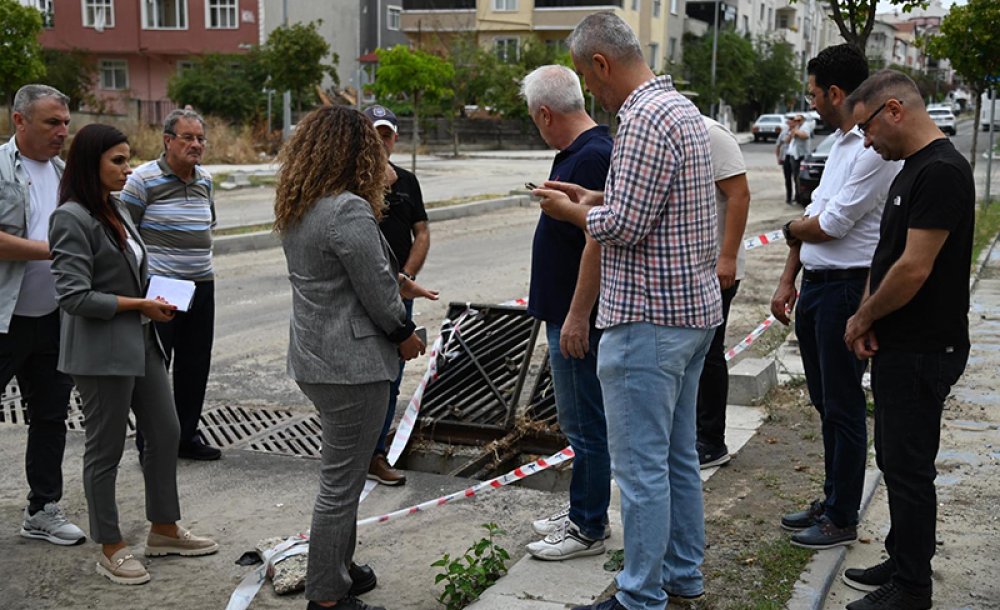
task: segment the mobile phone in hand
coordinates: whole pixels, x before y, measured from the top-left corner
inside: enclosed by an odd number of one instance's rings
[[[415,328],[414,332],[421,341],[422,343],[427,344],[427,330],[425,326],[419,326]]]

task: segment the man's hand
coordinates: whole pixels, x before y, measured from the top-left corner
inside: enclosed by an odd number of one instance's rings
[[[569,196],[564,192],[557,190],[542,188],[532,191],[532,195],[540,198],[539,204],[543,212],[547,215],[556,220],[569,221],[573,217],[572,212],[579,204],[573,202]]]
[[[874,355],[878,348],[878,344],[872,329],[873,322],[864,312],[863,308],[850,317],[846,325],[844,339],[845,343],[849,349],[851,349],[859,359],[865,359]]]
[[[415,358],[418,356],[423,354],[425,350],[425,345],[417,335],[413,333],[405,340],[399,344],[398,349],[399,354],[402,359],[407,361]]]
[[[737,259],[733,257],[720,256],[716,265],[716,273],[722,290],[726,290],[732,287],[735,283],[735,277],[737,269]]]
[[[857,338],[848,346],[853,352],[859,360],[866,360],[875,356],[878,350],[878,342],[875,334],[873,330],[869,330]]]
[[[589,320],[581,318],[570,312],[567,316],[561,328],[560,339],[560,352],[564,358],[576,358],[583,359],[589,350]]]
[[[797,299],[797,292],[793,283],[780,281],[771,301],[771,313],[781,322],[787,326],[790,322],[789,315],[794,308],[795,303]]]
[[[439,291],[426,288],[418,284],[404,275],[400,274],[400,296],[405,299],[425,298],[431,300],[438,300],[439,296]]]
[[[589,190],[575,184],[563,182],[546,180],[543,185],[543,189],[535,189],[540,190],[546,189],[564,192],[572,202],[593,207],[603,204],[603,192]],[[531,194],[535,195],[534,190]]]

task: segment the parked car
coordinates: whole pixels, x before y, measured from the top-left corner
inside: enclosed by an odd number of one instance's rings
[[[804,207],[810,203],[813,192],[819,183],[828,157],[836,137],[831,133],[823,139],[813,152],[806,156],[801,162],[797,188],[798,203]]]
[[[949,135],[956,135],[956,118],[949,108],[936,107],[938,108],[928,108],[928,114],[941,131]]]
[[[808,119],[813,122],[813,134],[815,135],[832,133],[834,130],[822,120],[818,112],[814,110],[812,110],[805,113]]]
[[[758,117],[751,129],[755,143],[756,141],[772,139],[776,140],[785,124],[785,119],[784,115],[778,114],[765,114]]]

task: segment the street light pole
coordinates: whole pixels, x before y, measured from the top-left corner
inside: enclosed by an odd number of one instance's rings
[[[283,121],[282,140],[285,141],[290,137],[291,133],[292,118],[291,111],[291,94],[290,90],[285,90],[282,97],[283,107]],[[288,0],[283,0],[283,26],[287,28],[288,24]]]
[[[714,7],[714,27],[711,66],[711,80],[712,102],[710,112],[710,117],[717,120],[716,103],[719,98],[715,93],[716,81],[717,54],[718,42],[719,20],[719,4],[721,0],[715,0]]]

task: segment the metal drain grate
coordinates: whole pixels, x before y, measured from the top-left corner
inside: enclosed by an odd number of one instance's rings
[[[524,413],[526,419],[533,422],[543,423],[549,426],[557,426],[557,411],[552,376],[548,358],[542,358],[542,363],[531,394],[529,403]]]
[[[302,457],[319,458],[322,450],[321,425],[318,415],[313,414],[284,426],[250,442],[249,449],[257,451]]]
[[[204,411],[201,417],[199,428],[207,443],[221,448],[234,446],[268,431],[291,420],[295,415],[290,411],[284,410],[227,406]]]
[[[21,425],[29,425],[27,411],[21,398],[21,394],[17,382],[12,380],[0,396],[0,423],[7,423]],[[84,430],[84,415],[82,409],[82,399],[77,390],[73,388],[70,395],[66,429],[79,432]],[[136,428],[134,416],[130,411],[126,436],[134,436]]]

